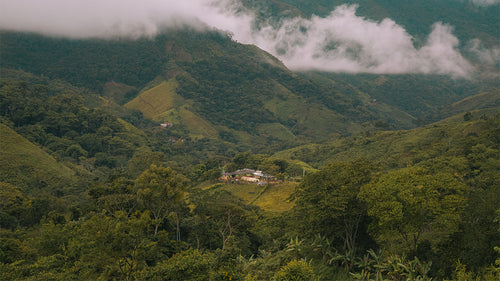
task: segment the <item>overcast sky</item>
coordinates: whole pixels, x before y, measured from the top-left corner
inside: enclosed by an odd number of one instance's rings
[[[443,74],[455,77],[467,77],[473,69],[469,62],[465,60],[457,48],[460,42],[453,34],[453,27],[438,22],[434,24],[425,45],[417,49],[414,45],[412,36],[398,24],[390,19],[375,21],[357,16],[355,5],[341,5],[325,17],[314,16],[309,19],[297,18],[284,21],[278,26],[264,25],[258,30],[253,29],[254,15],[242,7],[237,0],[71,0],[0,0],[0,28],[6,30],[35,32],[47,35],[74,38],[94,38],[154,36],[164,28],[181,28],[187,25],[201,31],[208,28],[221,30],[232,33],[235,40],[242,43],[254,44],[278,57],[290,68],[296,70],[317,70],[356,73],[414,73]],[[470,0],[479,5],[497,4],[500,0]],[[481,42],[473,42],[471,46],[482,52],[487,51],[494,56],[499,54],[479,48]]]

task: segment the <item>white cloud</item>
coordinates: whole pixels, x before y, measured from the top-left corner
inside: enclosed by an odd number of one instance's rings
[[[484,7],[493,5],[498,4],[500,4],[500,0],[471,0],[469,1],[478,6],[482,6]]]
[[[467,77],[473,68],[462,56],[457,49],[459,42],[457,38],[453,36],[451,27],[440,23],[434,24],[433,29],[425,45],[419,49],[414,48],[413,38],[400,26],[390,19],[385,19],[380,22],[371,21],[355,15],[356,6],[343,5],[338,7],[328,16],[323,18],[314,16],[310,19],[297,18],[283,22],[279,28],[266,27],[250,35],[257,45],[280,57],[290,68],[308,70],[312,69],[326,71],[344,72],[389,73],[397,74],[402,73],[444,74],[459,77]]]
[[[496,47],[489,49],[484,46],[479,39],[474,39],[470,41],[469,41],[467,45],[467,48],[470,53],[474,56],[482,63],[486,65],[494,66],[496,65],[500,65],[500,48]]]
[[[462,56],[457,49],[459,41],[452,33],[452,28],[444,24],[436,23],[425,45],[418,49],[414,47],[412,36],[389,18],[378,23],[355,15],[356,6],[341,5],[326,17],[313,16],[309,19],[299,18],[284,20],[278,26],[262,25],[257,31],[254,27],[255,19],[252,13],[244,9],[237,0],[191,0],[187,1],[165,0],[0,0],[0,29],[41,33],[46,35],[76,38],[129,36],[127,37],[153,36],[166,27],[177,28],[187,25],[198,29],[214,28],[230,32],[235,40],[244,43],[254,44],[278,57],[290,68],[296,70],[316,70],[357,73],[415,73],[442,74],[459,77],[466,77],[472,71],[472,67]]]
[[[188,24],[192,27],[201,28],[203,23],[216,27],[220,26],[241,27],[245,18],[237,14],[226,12],[233,7],[227,0],[223,6],[220,0],[191,0],[187,1],[167,0],[45,0],[0,0],[0,28],[9,30],[35,32],[47,35],[77,38],[86,38],[93,37],[104,38],[116,36],[134,37],[139,36],[152,36],[158,33],[163,27],[178,27]]]

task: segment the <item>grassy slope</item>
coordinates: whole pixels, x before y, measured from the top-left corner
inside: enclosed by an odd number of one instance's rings
[[[372,94],[371,90],[384,84],[390,79],[383,75],[374,76],[369,78],[376,77],[370,86],[364,88],[359,86],[372,81],[365,79],[357,83],[351,84],[343,80],[346,75],[338,75],[323,73],[309,72],[311,73],[301,73],[304,77],[313,81],[317,84],[322,86],[325,92],[333,88],[341,97],[346,96],[352,99],[359,101],[359,105],[353,105],[342,108],[348,113],[351,111],[361,110],[356,113],[351,112],[348,116],[353,117],[360,123],[370,120],[372,121],[375,119],[392,124],[395,128],[406,129],[410,129],[415,127],[415,122],[416,118],[403,110],[396,105],[390,105],[389,103],[378,100]],[[335,104],[342,104],[342,99],[335,101]],[[347,127],[352,127],[349,123]]]
[[[178,85],[175,79],[163,82],[157,86],[145,91],[125,105],[127,108],[139,110],[143,112],[144,116],[151,119],[156,120],[159,115],[175,107],[184,103],[183,98],[176,94],[176,89]]]
[[[220,188],[230,192],[235,196],[241,199],[244,203],[256,205],[266,211],[275,212],[283,212],[291,209],[295,205],[287,200],[293,192],[298,183],[294,182],[287,182],[287,183],[271,186],[261,186],[253,184],[223,184]]]
[[[267,136],[271,136],[277,139],[282,140],[284,141],[293,139],[295,137],[291,131],[280,123],[269,123],[265,124],[261,124],[257,129],[258,133],[261,135]]]
[[[0,123],[0,171],[0,180],[24,187],[31,188],[36,185],[41,186],[45,184],[56,185],[62,185],[69,182],[74,173],[72,170],[58,162],[51,156],[37,146],[30,142],[10,128]]]
[[[450,107],[452,114],[458,114],[464,112],[486,108],[492,108],[500,106],[500,88],[498,89],[476,95],[469,97],[457,102],[453,103]]]
[[[410,130],[398,131],[379,131],[338,140],[324,144],[310,144],[279,152],[273,156],[288,159],[300,159],[316,167],[321,167],[333,161],[348,161],[362,157],[375,161],[395,163],[398,166],[404,166],[414,161],[438,157],[447,151],[456,147],[456,140],[470,134],[477,133],[478,124],[483,121],[477,119],[484,113],[490,116],[494,116],[500,113],[500,107],[474,112],[475,120],[467,122],[463,122],[463,114],[456,117],[451,118],[446,122],[440,122],[423,127]],[[415,159],[417,153],[419,158]]]
[[[268,211],[277,212],[283,212],[291,209],[294,205],[294,203],[287,200],[294,191],[298,183],[294,182],[289,182],[284,184],[273,186],[268,187],[263,193],[252,202],[254,205],[258,206],[264,210]]]
[[[179,125],[179,124],[185,127],[189,132],[189,136],[196,139],[205,137],[212,138],[217,138],[217,132],[209,122],[189,110],[189,106],[186,105],[166,111],[156,117],[158,121],[162,121],[174,123],[174,126]]]
[[[139,95],[125,105],[127,108],[139,110],[143,113],[145,117],[161,122],[169,122],[174,123],[174,126],[184,126],[189,132],[189,136],[193,138],[204,138],[202,137],[215,138],[218,132],[213,128],[211,124],[191,111],[187,101],[175,92],[179,83],[174,79],[169,80],[160,82],[158,85],[144,91]]]
[[[292,119],[297,121],[297,125],[294,129],[304,134],[316,137],[324,137],[333,132],[347,133],[353,133],[360,130],[360,126],[346,120],[339,114],[321,105],[312,103],[305,107],[305,101],[301,98],[291,93],[287,94],[289,95],[271,98],[264,103],[264,107],[275,115],[283,122]]]

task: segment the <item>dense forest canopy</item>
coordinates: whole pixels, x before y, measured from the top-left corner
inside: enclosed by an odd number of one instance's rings
[[[411,276],[442,278],[494,278],[498,228],[500,129],[498,107],[465,113],[447,121],[407,131],[371,131],[319,144],[307,144],[272,154],[239,153],[235,144],[216,140],[188,140],[182,131],[171,131],[131,110],[115,105],[83,88],[18,71],[4,69],[1,85],[2,143],[2,213],[2,276],[15,281],[42,277],[49,280],[65,279],[174,280],[217,280],[245,278],[252,280],[289,280],[285,276],[302,272],[307,280],[315,276],[322,280],[345,279],[362,280],[370,275],[405,280]],[[244,168],[261,170],[283,181],[262,187],[256,185],[217,183],[222,171],[233,171]]]

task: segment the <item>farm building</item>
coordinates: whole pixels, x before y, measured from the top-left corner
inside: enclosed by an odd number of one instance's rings
[[[236,182],[245,181],[243,182],[255,183],[259,184],[260,183],[268,182],[276,179],[275,178],[275,177],[271,175],[263,173],[262,171],[245,168],[245,169],[236,170],[236,171],[228,173],[223,173],[221,180],[228,182],[231,181]]]

